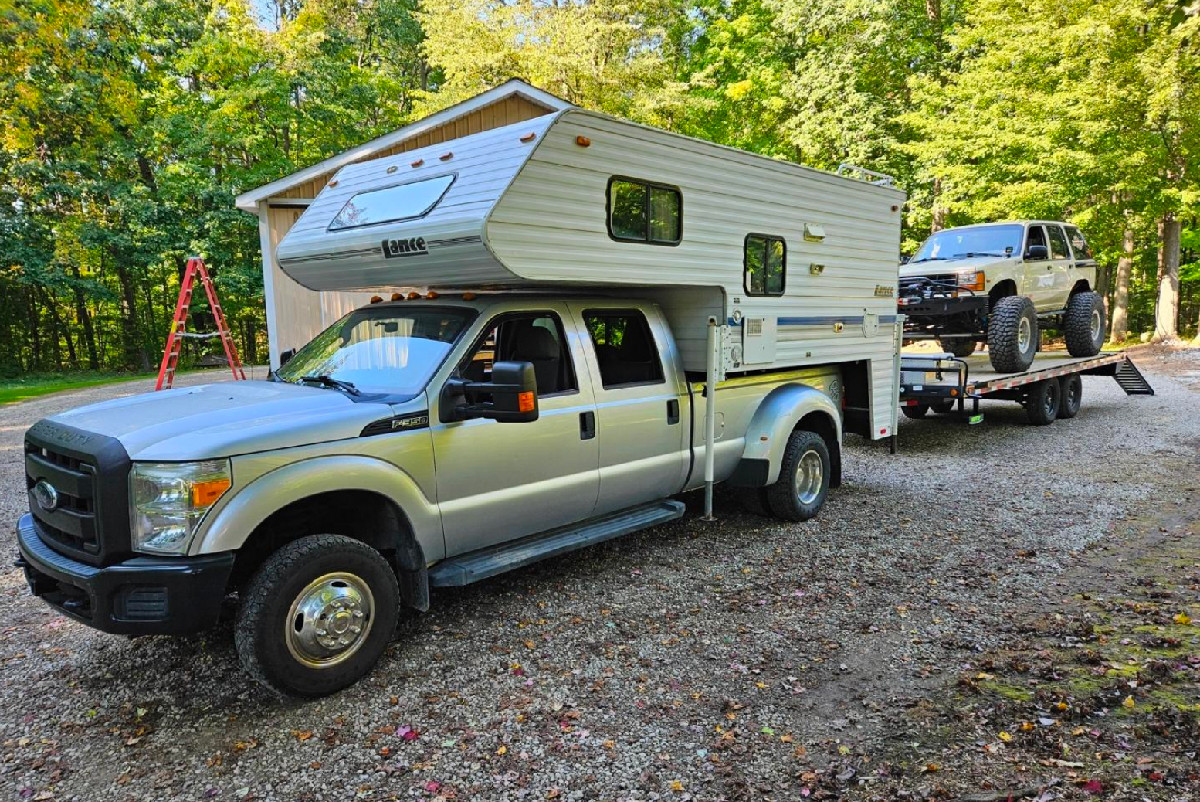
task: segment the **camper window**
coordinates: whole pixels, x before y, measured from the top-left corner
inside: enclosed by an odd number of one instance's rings
[[[585,324],[591,337],[600,371],[603,387],[607,389],[631,385],[660,383],[664,381],[661,363],[647,321],[642,313],[631,310],[586,310],[584,314]]]
[[[440,201],[456,178],[451,174],[359,193],[350,198],[328,226],[328,231],[334,231],[419,218],[429,213]]]
[[[786,268],[786,245],[783,238],[769,235],[757,234],[750,234],[745,237],[744,250],[744,289],[749,296],[773,296],[782,295],[784,291]]]
[[[682,200],[679,188],[622,177],[614,177],[609,180],[607,201],[609,234],[614,240],[664,245],[677,245],[681,239],[681,220]]]

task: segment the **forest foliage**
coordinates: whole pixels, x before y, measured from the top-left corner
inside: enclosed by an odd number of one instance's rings
[[[1200,4],[1190,0],[450,0],[0,0],[0,375],[66,369],[146,369],[160,355],[187,255],[201,253],[212,267],[237,342],[249,361],[262,361],[265,332],[256,218],[234,209],[233,197],[516,76],[577,104],[704,138],[829,170],[846,161],[892,174],[908,192],[903,249],[909,253],[933,228],[1003,218],[1069,219],[1085,228],[1102,262],[1116,338],[1195,332],[1200,306]]]

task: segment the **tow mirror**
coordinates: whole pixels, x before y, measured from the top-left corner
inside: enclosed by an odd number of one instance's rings
[[[1044,260],[1049,258],[1047,245],[1030,245],[1026,252],[1025,258],[1031,260]]]
[[[442,423],[479,418],[495,420],[499,422],[531,422],[537,420],[539,416],[535,368],[531,362],[495,362],[492,368],[491,382],[472,382],[454,377],[448,381],[442,391],[439,416]]]

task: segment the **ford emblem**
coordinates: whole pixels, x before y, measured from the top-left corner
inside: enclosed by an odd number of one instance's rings
[[[52,512],[58,508],[59,499],[57,490],[44,479],[36,481],[32,491],[34,498],[41,509],[47,512]]]

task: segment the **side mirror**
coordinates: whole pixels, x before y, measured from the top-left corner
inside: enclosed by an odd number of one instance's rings
[[[912,258],[912,256],[906,255],[901,255],[900,260],[901,265],[907,264]]]
[[[293,348],[285,351],[280,354],[280,367],[286,364],[295,356],[297,349]]]
[[[1037,261],[1038,260],[1044,260],[1049,258],[1048,248],[1044,245],[1030,245],[1027,250],[1025,256],[1026,259]]]
[[[479,418],[484,418],[504,422],[531,422],[537,420],[539,415],[535,369],[531,362],[495,362],[490,382],[472,382],[456,378],[448,380],[441,394],[439,416],[442,423]]]

